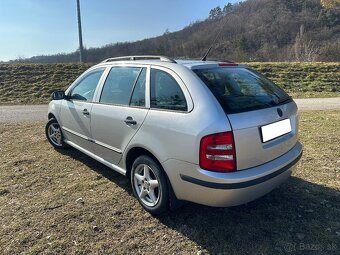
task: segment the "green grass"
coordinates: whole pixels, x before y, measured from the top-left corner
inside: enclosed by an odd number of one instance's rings
[[[340,111],[315,111],[300,113],[300,139],[304,146],[304,154],[292,178],[262,198],[245,205],[229,208],[212,208],[189,203],[176,211],[165,214],[159,217],[153,217],[144,211],[133,196],[127,179],[81,153],[71,149],[61,153],[53,149],[44,136],[44,123],[8,124],[0,124],[0,214],[1,224],[0,249],[2,254],[131,254],[139,253],[150,254],[340,254]],[[81,197],[84,202],[75,202]]]
[[[83,72],[92,65],[86,64],[87,65],[74,64],[16,64],[12,65],[8,64],[0,64],[0,104],[32,104],[47,103],[50,99],[51,94],[54,90],[61,89],[65,89]]]
[[[327,63],[315,62],[311,63],[289,62],[274,62],[272,63],[245,63],[263,74],[285,90],[292,96],[296,98],[321,97],[327,97],[340,96],[340,62],[332,63]]]
[[[90,64],[81,65],[77,64],[0,64],[0,104],[36,104],[49,102],[51,93],[55,90],[60,89],[65,89],[83,72],[92,65]],[[252,67],[265,75],[287,91],[292,97],[327,97],[340,96],[340,63],[291,63],[282,62],[278,63],[247,63]]]

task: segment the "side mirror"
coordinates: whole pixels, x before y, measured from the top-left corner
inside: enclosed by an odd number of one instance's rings
[[[52,99],[55,100],[59,100],[66,99],[65,91],[61,90],[57,90],[59,91],[54,91],[51,96],[52,96]]]

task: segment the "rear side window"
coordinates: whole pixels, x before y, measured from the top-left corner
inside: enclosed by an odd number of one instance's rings
[[[179,85],[173,77],[169,74],[163,71],[156,69],[151,69],[151,108],[165,109],[172,110],[183,111],[187,111],[187,105],[184,94]]]
[[[248,68],[222,68],[217,68],[201,69],[193,70],[207,86],[219,102],[226,113],[234,113],[259,109],[261,109],[274,106],[291,101],[291,98],[280,88],[263,76]]]
[[[138,67],[113,67],[107,77],[105,82],[100,99],[100,103],[109,104],[125,105],[129,105],[130,97],[135,83],[142,69]]]

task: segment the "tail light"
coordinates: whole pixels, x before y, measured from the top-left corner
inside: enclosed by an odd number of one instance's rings
[[[238,66],[238,64],[234,63],[222,62],[218,64],[219,66],[224,67],[228,67],[233,66],[231,67],[235,66]]]
[[[221,133],[218,133],[206,136],[201,139],[200,148],[200,152],[199,163],[201,168],[207,170],[218,172],[231,172],[236,171],[236,162],[235,147],[234,140],[232,132],[225,132]]]

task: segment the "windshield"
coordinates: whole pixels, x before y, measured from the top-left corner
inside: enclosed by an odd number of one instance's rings
[[[216,67],[218,68],[199,69],[193,70],[207,86],[219,102],[226,113],[234,113],[248,111],[270,107],[285,103],[293,100],[280,88],[260,74],[248,68],[242,68],[238,67],[232,68],[226,68]]]

